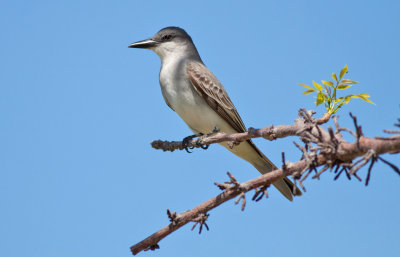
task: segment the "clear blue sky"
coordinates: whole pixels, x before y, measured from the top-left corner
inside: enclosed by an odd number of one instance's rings
[[[315,108],[312,97],[301,95],[302,89],[296,83],[309,83],[313,80],[329,79],[331,72],[338,72],[346,63],[350,70],[349,77],[360,82],[350,93],[369,93],[376,106],[356,100],[339,112],[341,125],[353,128],[348,112],[356,114],[367,136],[383,135],[382,128],[394,129],[393,124],[400,115],[399,63],[400,55],[400,1],[219,1],[49,1],[5,1],[0,8],[1,39],[0,44],[0,207],[0,256],[15,257],[47,257],[130,256],[129,247],[167,224],[166,208],[180,212],[191,208],[220,192],[212,183],[226,181],[226,171],[231,171],[241,182],[259,176],[254,168],[219,146],[213,146],[206,151],[164,153],[150,148],[150,142],[155,139],[178,140],[192,133],[163,100],[158,83],[159,58],[150,51],[127,48],[128,44],[151,36],[162,28],[170,25],[183,27],[192,37],[204,61],[225,86],[247,126],[260,127],[272,124],[289,124],[295,119],[299,108]],[[249,201],[244,213],[231,201],[211,212],[209,224],[211,230],[199,236],[187,226],[160,242],[161,250],[143,253],[139,256],[326,256],[396,256],[400,250],[398,241],[400,201],[398,196],[400,177],[381,162],[374,168],[369,188],[356,180],[348,181],[343,177],[336,182],[328,172],[320,181],[306,181],[307,192],[291,204],[274,190],[270,190],[270,199],[256,203]],[[256,140],[256,144],[276,163],[280,163],[281,152],[285,151],[289,161],[297,161],[301,153],[292,144],[294,137],[274,142]],[[383,156],[399,166],[398,156]]]

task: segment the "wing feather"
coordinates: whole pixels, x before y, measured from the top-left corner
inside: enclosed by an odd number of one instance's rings
[[[187,64],[187,72],[190,80],[195,89],[205,100],[210,107],[215,111],[238,132],[245,132],[246,128],[242,120],[228,95],[225,89],[212,72],[207,69],[202,63],[189,61]]]
[[[246,132],[246,128],[241,118],[228,95],[225,89],[219,81],[211,71],[206,68],[204,64],[197,62],[193,62],[189,61],[187,64],[187,72],[190,80],[195,89],[205,100],[210,107],[215,111],[229,124],[239,133]],[[257,148],[251,140],[248,140],[248,142],[251,146],[266,162],[270,163],[271,166],[275,167],[273,163]]]

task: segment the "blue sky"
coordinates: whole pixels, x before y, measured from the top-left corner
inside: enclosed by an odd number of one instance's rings
[[[170,25],[183,27],[192,37],[204,61],[224,85],[247,126],[257,127],[291,123],[296,117],[298,108],[316,109],[321,116],[323,109],[314,107],[312,96],[301,96],[302,88],[296,84],[329,79],[331,72],[338,72],[346,63],[350,70],[348,77],[359,82],[349,93],[369,93],[376,106],[356,99],[338,113],[341,125],[353,128],[348,112],[356,114],[366,136],[383,135],[382,128],[393,129],[393,124],[400,115],[398,77],[400,53],[399,14],[400,3],[395,1],[256,1],[249,3],[242,1],[89,1],[3,1],[0,10],[2,38],[0,45],[0,115],[2,122],[0,129],[0,255],[9,257],[130,256],[129,247],[167,224],[166,208],[180,212],[192,208],[220,192],[212,183],[226,181],[226,171],[231,171],[241,182],[259,176],[254,168],[219,146],[212,146],[206,151],[164,153],[150,148],[150,142],[155,139],[179,140],[191,133],[184,123],[163,101],[158,83],[159,59],[153,52],[127,48],[128,44],[151,36],[162,28]],[[334,182],[332,174],[325,174],[320,181],[306,181],[308,192],[291,203],[271,189],[270,198],[257,203],[249,202],[245,211],[229,202],[210,213],[209,231],[199,235],[187,226],[160,242],[161,250],[144,253],[140,256],[203,256],[207,255],[252,256],[396,256],[400,250],[398,240],[400,203],[398,197],[399,176],[386,166],[379,162],[375,167],[368,187],[355,180],[348,181],[343,177]],[[288,160],[297,161],[300,155],[293,145],[294,137],[272,142],[254,140],[269,158],[279,165],[281,152],[285,151]],[[386,159],[400,166],[399,156],[386,155]]]

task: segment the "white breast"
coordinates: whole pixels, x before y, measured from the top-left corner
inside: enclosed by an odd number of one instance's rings
[[[199,132],[204,134],[209,133],[217,126],[221,131],[232,130],[230,126],[212,109],[194,89],[188,77],[184,61],[169,60],[168,62],[163,62],[160,74],[160,83],[163,94],[171,106],[175,111],[195,133]]]

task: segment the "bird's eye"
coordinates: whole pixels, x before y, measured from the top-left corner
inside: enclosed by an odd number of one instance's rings
[[[165,41],[170,39],[173,37],[170,35],[164,35],[162,38],[162,40],[166,40]]]

